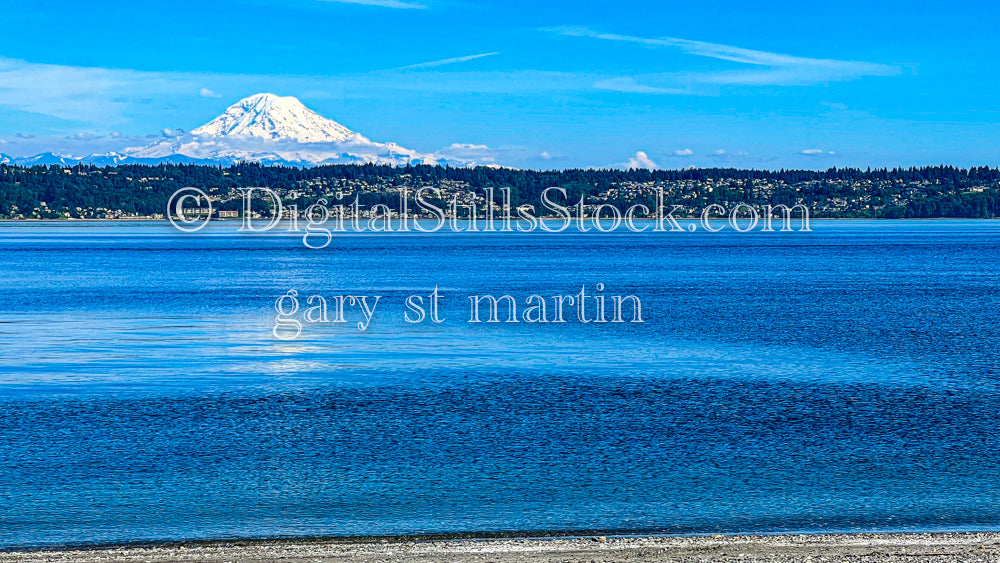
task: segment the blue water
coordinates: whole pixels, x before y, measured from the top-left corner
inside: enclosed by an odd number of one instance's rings
[[[870,530],[1000,529],[1000,221],[815,221],[811,233],[344,234],[325,250],[309,250],[293,237],[239,235],[232,224],[216,224],[200,235],[182,235],[160,224],[0,223],[0,547],[208,538],[520,531],[683,533]],[[467,294],[570,294],[599,283],[611,294],[634,294],[642,299],[644,323],[470,324]],[[292,288],[307,295],[382,295],[372,324],[364,333],[352,325],[308,325],[294,342],[274,339],[274,300]],[[443,296],[442,324],[403,322],[404,298],[438,287]]]

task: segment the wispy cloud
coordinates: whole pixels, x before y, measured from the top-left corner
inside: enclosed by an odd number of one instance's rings
[[[72,121],[102,121],[115,120],[121,114],[121,107],[136,99],[145,99],[149,95],[169,95],[195,91],[195,75],[90,67],[79,67],[37,63],[0,57],[0,106]]]
[[[426,9],[427,5],[415,2],[408,2],[400,0],[317,0],[324,2],[351,4],[400,9]]]
[[[729,151],[725,149],[718,149],[711,152],[708,156],[710,158],[717,161],[732,162],[743,160],[750,156],[746,151]]]
[[[428,68],[452,64],[465,62],[491,56],[498,55],[500,52],[491,52],[486,53],[450,58],[404,66],[393,69],[394,70],[402,70]]]
[[[826,151],[822,149],[814,148],[809,149],[805,149],[798,152],[799,155],[804,156],[814,157],[827,156],[831,156],[837,154],[833,151]]]
[[[819,101],[820,105],[824,106],[833,111],[846,111],[849,109],[847,105],[843,103],[837,102]]]
[[[690,78],[700,83],[762,85],[808,84],[822,82],[851,80],[866,76],[891,76],[900,74],[902,70],[899,66],[871,62],[802,57],[707,42],[669,37],[650,38],[599,32],[586,27],[572,27],[562,26],[544,30],[564,36],[593,38],[600,40],[632,43],[651,48],[669,48],[693,55],[760,67],[760,70],[744,70],[690,74]]]
[[[198,94],[202,97],[209,98],[222,98],[221,94],[219,94],[210,89],[206,88],[201,88]]]
[[[601,90],[629,93],[678,95],[689,94],[690,92],[686,90],[678,88],[666,88],[653,86],[639,83],[634,77],[619,77],[610,79],[600,80],[594,84],[594,88]]]
[[[69,135],[65,136],[65,139],[70,140],[89,141],[102,138],[103,136],[96,133],[86,131],[82,131]]]

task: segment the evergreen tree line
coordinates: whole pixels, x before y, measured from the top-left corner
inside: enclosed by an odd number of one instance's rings
[[[149,215],[163,213],[170,196],[181,187],[193,186],[222,195],[240,187],[264,186],[280,190],[293,190],[314,198],[332,186],[364,183],[371,187],[363,196],[363,204],[384,203],[395,209],[398,199],[392,194],[379,192],[376,186],[440,186],[446,183],[461,183],[475,190],[509,187],[514,204],[536,203],[543,189],[563,186],[573,202],[581,196],[594,196],[616,186],[662,184],[670,193],[666,203],[702,204],[736,202],[791,205],[799,201],[818,209],[835,200],[866,198],[865,206],[851,204],[826,216],[855,217],[1000,217],[1000,169],[987,167],[959,168],[948,166],[883,169],[832,168],[827,171],[711,169],[657,170],[580,169],[541,171],[483,167],[459,168],[432,166],[340,165],[300,168],[243,163],[227,167],[185,164],[51,167],[0,165],[0,216],[10,217],[15,206],[20,213],[30,214],[36,207],[47,211],[42,216],[78,215],[77,209],[102,208],[128,214]],[[648,195],[635,200],[622,196],[609,201],[623,208],[636,203],[653,205]],[[900,197],[907,199],[905,205],[896,204]],[[704,188],[712,180],[713,190]]]

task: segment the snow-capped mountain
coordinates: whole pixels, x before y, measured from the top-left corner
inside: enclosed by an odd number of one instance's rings
[[[220,116],[188,133],[183,132],[150,145],[125,149],[120,155],[132,159],[146,161],[185,157],[190,159],[227,163],[246,161],[300,165],[313,165],[339,163],[370,163],[399,165],[409,163],[438,163],[433,155],[419,153],[392,143],[374,142],[334,121],[323,117],[306,107],[295,97],[280,97],[273,94],[258,94],[243,99],[231,106]]]
[[[84,159],[71,156],[48,152],[50,153],[42,153],[31,157],[17,158],[12,159],[12,163],[23,166],[31,166],[42,165],[47,166],[51,165],[72,166],[79,163]]]
[[[414,164],[448,164],[462,166],[481,164],[493,165],[491,159],[480,162],[454,155],[421,153],[390,142],[375,142],[352,130],[309,109],[296,98],[264,93],[242,99],[228,108],[219,116],[205,124],[190,131],[164,129],[164,138],[149,145],[128,148],[115,152],[79,157],[48,153],[13,161],[23,165],[46,164],[72,165],[78,162],[99,165],[112,165],[126,163],[197,163],[228,164],[244,161],[301,166],[312,166],[325,164],[368,163],[397,165]]]
[[[294,97],[280,97],[273,94],[258,94],[246,98],[229,107],[224,113],[210,122],[192,131],[194,135],[204,136],[242,138],[251,137],[272,141],[294,141],[302,143],[345,142],[370,142],[359,134],[332,120],[323,117],[309,109]]]

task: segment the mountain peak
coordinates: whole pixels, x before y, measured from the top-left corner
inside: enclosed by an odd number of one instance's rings
[[[334,121],[323,117],[309,109],[296,98],[290,96],[284,97],[269,93],[260,93],[242,99],[231,106],[220,116],[208,123],[192,131],[194,135],[217,137],[236,137],[264,139],[270,141],[292,141],[300,143],[367,142],[361,135]]]
[[[244,104],[254,104],[261,101],[270,102],[283,99],[292,103],[296,103],[301,104],[301,102],[296,98],[292,96],[283,97],[272,93],[259,93],[246,97],[233,105]]]

